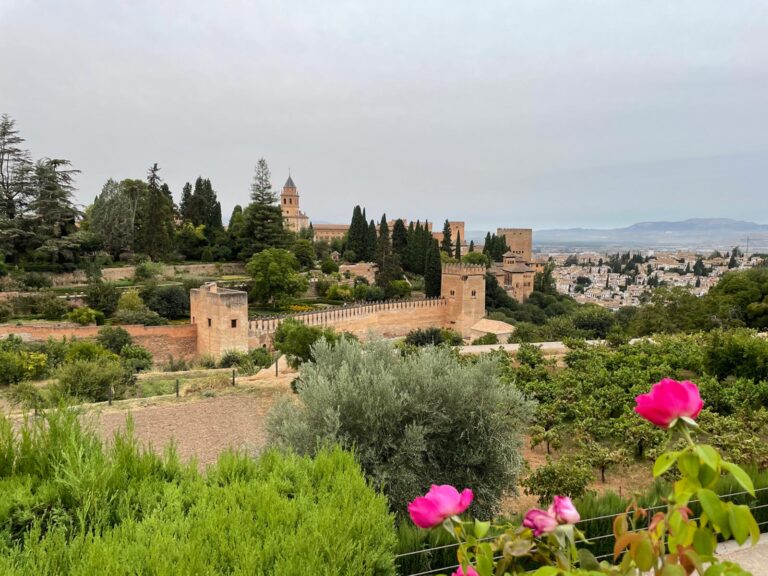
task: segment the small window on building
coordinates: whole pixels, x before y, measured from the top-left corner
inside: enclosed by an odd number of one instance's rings
[[[231,328],[236,328],[237,326],[237,319],[232,319],[231,322]]]
[[[208,327],[211,327],[212,326],[212,322],[211,318],[208,318],[207,321]]]
[[[455,291],[453,290],[450,291],[450,296],[455,296]]]
[[[471,292],[471,296],[474,297],[476,297],[476,290],[472,290]]]

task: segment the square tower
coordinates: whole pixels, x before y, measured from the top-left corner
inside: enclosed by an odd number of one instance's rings
[[[460,332],[464,337],[469,337],[472,326],[485,316],[485,280],[486,268],[482,265],[444,264],[442,270],[441,297],[447,301],[446,316],[446,325]]]
[[[497,228],[497,236],[503,236],[510,251],[525,263],[532,261],[532,229],[524,228]]]
[[[190,293],[190,309],[191,323],[197,325],[197,354],[208,354],[219,360],[224,353],[229,351],[248,352],[248,301],[246,292],[218,287],[215,282],[209,282],[196,289],[192,289]]]

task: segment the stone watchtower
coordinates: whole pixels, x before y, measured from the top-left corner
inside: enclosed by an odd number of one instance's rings
[[[290,175],[289,176],[280,194],[280,202],[283,218],[287,228],[293,232],[297,232],[309,226],[309,220],[306,214],[301,212],[299,204],[299,195],[296,187]]]
[[[442,270],[441,297],[446,300],[446,324],[466,337],[468,336],[473,325],[485,316],[485,280],[486,268],[482,265],[444,264]]]
[[[210,355],[219,360],[223,354],[229,351],[248,352],[248,301],[246,292],[219,287],[215,282],[210,282],[190,291],[190,309],[191,323],[197,325],[197,353],[201,355]]]

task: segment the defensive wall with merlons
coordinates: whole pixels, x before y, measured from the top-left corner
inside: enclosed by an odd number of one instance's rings
[[[249,319],[247,293],[220,287],[214,281],[190,292],[190,324],[158,326],[123,326],[139,344],[147,348],[159,363],[170,357],[188,359],[195,356],[208,355],[218,359],[227,351],[244,351],[261,346],[271,347],[274,334],[280,323],[291,318],[311,326],[329,327],[339,331],[349,332],[361,338],[373,334],[389,338],[403,336],[412,330],[433,327],[451,328],[468,338],[472,326],[485,315],[485,266],[447,264],[443,266],[441,296],[435,298],[356,304],[277,317]],[[0,338],[14,333],[28,341],[44,341],[50,338],[95,338],[100,327],[58,323],[54,324],[0,324]]]

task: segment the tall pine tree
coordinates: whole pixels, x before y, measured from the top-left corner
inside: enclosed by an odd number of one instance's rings
[[[244,259],[249,259],[252,255],[268,248],[280,248],[287,247],[291,241],[291,234],[284,227],[281,207],[277,203],[277,196],[272,192],[269,169],[265,160],[261,157],[256,166],[255,173],[251,189],[252,202],[245,210],[243,215],[244,221],[243,234],[241,241],[243,247],[239,256]]]
[[[162,188],[162,180],[158,173],[160,169],[156,163],[148,170],[146,191],[140,212],[140,225],[137,239],[138,249],[155,260],[164,260],[169,256],[173,245],[174,224],[173,217],[173,206],[170,200]]]
[[[256,166],[253,181],[251,187],[251,198],[254,203],[265,205],[274,205],[277,201],[277,196],[272,190],[271,179],[271,174],[266,161],[263,157],[258,160]]]

